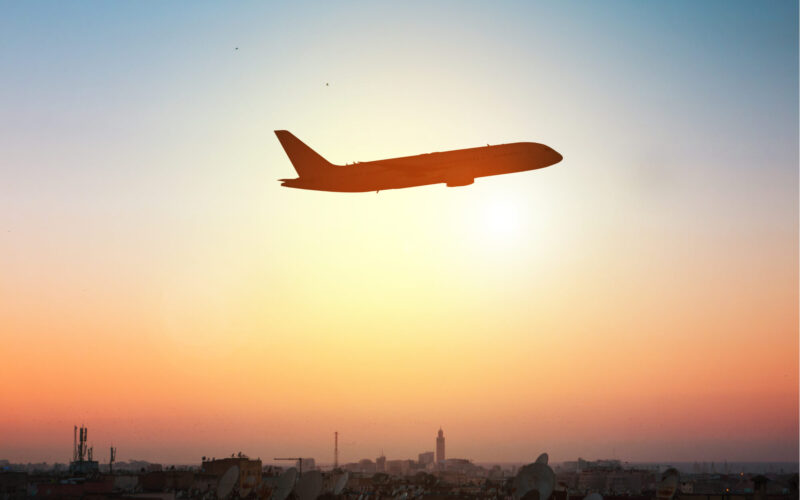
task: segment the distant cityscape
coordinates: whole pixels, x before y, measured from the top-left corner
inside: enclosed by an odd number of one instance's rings
[[[73,448],[70,463],[14,463],[0,458],[0,500],[23,498],[85,498],[100,499],[155,498],[164,499],[187,498],[252,498],[276,500],[308,500],[337,497],[359,500],[371,498],[511,498],[567,500],[571,498],[668,499],[675,498],[705,500],[783,499],[798,498],[798,462],[777,463],[703,462],[667,464],[631,463],[615,459],[586,460],[582,458],[551,464],[545,452],[531,464],[498,464],[476,463],[467,458],[447,457],[444,430],[436,432],[434,451],[420,451],[416,459],[390,459],[382,454],[374,459],[366,458],[353,462],[339,463],[338,432],[333,435],[333,463],[319,463],[314,457],[275,457],[271,459],[252,458],[240,451],[227,457],[201,457],[197,465],[175,465],[152,463],[144,460],[116,461],[116,448],[110,446],[107,464],[94,460],[94,449],[88,446],[88,428],[76,426],[73,431]]]

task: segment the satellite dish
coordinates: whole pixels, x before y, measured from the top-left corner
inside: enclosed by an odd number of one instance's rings
[[[673,468],[669,468],[663,473],[661,482],[659,484],[656,494],[656,498],[660,500],[671,500],[677,491],[679,480],[679,474],[677,470]]]
[[[301,477],[295,489],[298,500],[316,500],[321,492],[323,484],[323,479],[321,473],[317,470],[312,470]]]
[[[522,467],[514,479],[512,485],[512,494],[515,499],[520,499],[535,491],[538,495],[539,500],[547,500],[552,494],[555,484],[555,475],[552,469],[545,463],[541,463],[542,456],[546,457],[545,453],[536,460],[538,461]]]
[[[333,489],[333,495],[340,495],[346,486],[349,479],[349,472],[345,472],[340,475],[336,481],[335,485]]]
[[[232,491],[239,477],[239,468],[237,465],[233,465],[225,472],[219,480],[217,488],[217,498],[226,498]]]
[[[245,498],[254,490],[253,486],[246,484],[242,484],[240,485],[239,496],[241,498]]]
[[[535,463],[547,465],[549,460],[549,457],[547,453],[543,453],[539,455],[540,456],[536,459]]]
[[[276,487],[271,496],[271,500],[285,500],[289,495],[294,487],[297,474],[297,468],[291,467],[282,474],[279,478]]]
[[[595,492],[587,495],[584,499],[585,500],[603,500],[603,498],[601,494]]]

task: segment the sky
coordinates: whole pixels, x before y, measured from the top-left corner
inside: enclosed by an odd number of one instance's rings
[[[199,464],[201,456],[302,456],[333,462],[333,432],[339,431],[340,460],[411,458],[433,449],[437,429],[444,429],[448,456],[484,461],[532,461],[545,450],[554,461],[611,457],[634,461],[795,461],[798,451],[798,2],[687,2],[513,2],[16,2],[0,1],[0,410],[0,460],[68,462],[74,425],[86,424],[96,457],[104,463],[113,444],[120,460]],[[296,176],[273,131],[288,129],[334,164],[522,141],[545,143],[563,155],[563,162],[541,170],[479,179],[467,187],[431,186],[358,195],[284,189],[276,180]]]

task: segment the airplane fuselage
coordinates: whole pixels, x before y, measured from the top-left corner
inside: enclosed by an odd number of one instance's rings
[[[356,163],[349,165],[334,165],[327,162],[327,166],[304,170],[298,169],[300,177],[296,179],[281,179],[283,186],[304,189],[343,192],[365,192],[404,188],[443,183],[450,187],[471,185],[475,178],[533,170],[549,166],[561,161],[562,156],[547,146],[538,143],[522,142],[425,154],[382,160]],[[296,160],[292,159],[295,166],[302,161],[312,162],[317,160],[302,157]]]

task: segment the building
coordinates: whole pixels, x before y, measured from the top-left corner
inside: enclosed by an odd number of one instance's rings
[[[380,457],[376,458],[376,472],[377,472],[381,473],[386,472],[386,457],[382,454]]]
[[[398,476],[405,476],[410,475],[413,465],[413,460],[387,460],[385,466],[385,472],[388,474]]]
[[[469,475],[477,475],[479,468],[467,459],[450,458],[443,461],[442,465],[446,471]]]
[[[438,463],[442,462],[446,459],[445,452],[445,439],[443,435],[443,431],[440,427],[436,440],[436,462]]]
[[[612,494],[621,495],[638,495],[642,493],[647,483],[647,476],[651,474],[648,471],[627,469],[611,470],[606,477],[606,482],[605,491]]]
[[[146,472],[138,476],[138,482],[144,491],[150,492],[175,491],[189,490],[193,486],[195,475],[193,471],[183,470],[169,470],[165,471],[152,471]],[[116,485],[116,477],[115,479],[115,487]]]
[[[578,491],[583,492],[589,492],[606,493],[606,477],[609,471],[602,469],[587,469],[581,471],[578,475]]]
[[[222,477],[232,466],[238,466],[239,470],[239,478],[236,484],[238,491],[249,491],[260,486],[262,474],[262,461],[259,459],[253,460],[240,453],[229,458],[219,459],[204,460],[201,465],[201,473],[210,475],[216,477]]]
[[[372,460],[368,459],[363,459],[356,463],[348,463],[343,466],[344,469],[350,472],[359,473],[363,473],[374,474],[376,471],[376,464]]]
[[[420,453],[418,456],[418,462],[420,466],[425,466],[434,462],[435,456],[433,450],[428,452]]]
[[[99,473],[99,462],[92,460],[81,460],[79,461],[75,461],[70,463],[69,470],[70,474],[84,475],[88,475],[92,474]]]
[[[302,458],[296,462],[295,467],[299,470],[303,472],[311,471],[316,469],[316,464],[314,458],[309,457],[307,458]]]
[[[23,500],[28,497],[27,491],[28,485],[28,476],[26,472],[20,472],[4,471],[0,473],[0,498],[11,500]]]

